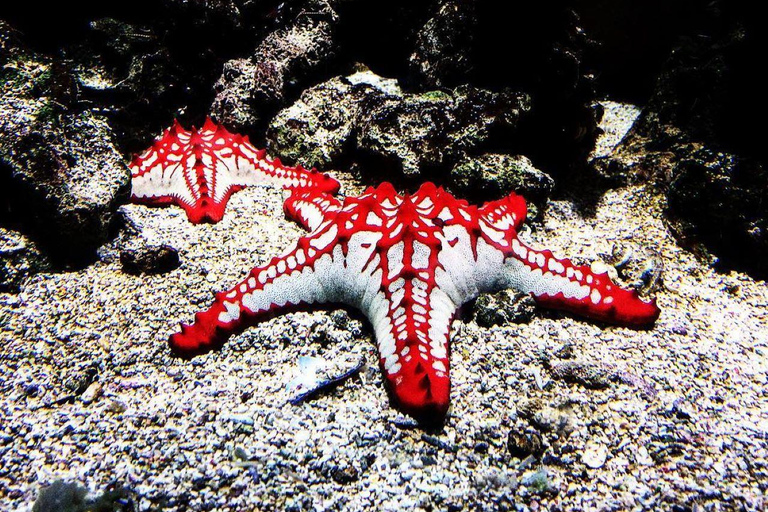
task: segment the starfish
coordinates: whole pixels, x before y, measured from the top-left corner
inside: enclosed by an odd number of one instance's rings
[[[458,307],[482,293],[511,288],[532,294],[539,304],[572,312],[597,320],[638,327],[653,323],[660,313],[654,302],[640,299],[636,292],[620,288],[604,274],[556,257],[548,250],[535,250],[519,240],[516,234],[526,215],[526,202],[516,194],[476,207],[427,182],[414,195],[399,195],[388,182],[376,188],[369,188],[359,197],[347,197],[343,201],[316,190],[296,190],[284,203],[285,213],[309,231],[288,253],[252,270],[247,278],[230,290],[218,294],[209,310],[197,314],[193,325],[181,325],[181,331],[170,336],[171,348],[189,357],[220,345],[227,337],[258,321],[284,311],[319,304],[343,304],[360,309],[373,324],[382,367],[395,405],[422,422],[440,423],[448,411],[450,390],[449,359],[450,327]]]
[[[306,187],[316,187],[320,190],[334,194],[339,190],[339,183],[324,174],[302,168],[284,166],[279,159],[269,160],[265,150],[257,150],[246,137],[231,133],[208,118],[202,128],[187,131],[176,121],[149,149],[135,158],[130,167],[132,175],[132,201],[152,205],[177,204],[184,209],[190,221],[194,223],[208,222],[215,223],[222,219],[230,195],[246,186],[261,184],[275,184],[287,189]]]

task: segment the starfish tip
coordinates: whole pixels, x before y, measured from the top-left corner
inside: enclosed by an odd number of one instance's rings
[[[449,393],[441,397],[435,397],[425,400],[417,400],[413,401],[403,397],[397,396],[393,400],[398,409],[411,416],[421,425],[427,427],[442,425],[447,415],[450,403],[449,398]]]

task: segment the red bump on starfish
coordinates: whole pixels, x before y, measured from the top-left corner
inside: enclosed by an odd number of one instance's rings
[[[655,304],[615,285],[608,276],[554,257],[550,251],[531,249],[518,239],[517,232],[526,215],[526,202],[516,194],[476,207],[427,182],[414,194],[398,195],[392,186],[385,182],[377,188],[370,188],[359,197],[347,197],[342,201],[316,190],[298,190],[285,201],[285,213],[309,231],[288,253],[252,270],[246,279],[228,291],[218,294],[212,306],[170,338],[171,348],[187,356],[205,352],[251,324],[284,311],[317,304],[342,304],[357,308],[367,316],[374,329],[383,371],[396,406],[419,420],[430,423],[441,422],[448,410],[450,397],[449,356],[450,327],[458,307],[482,293],[511,288],[532,294],[538,303],[620,325],[639,326],[653,323],[660,313]]]
[[[222,219],[230,195],[246,186],[261,184],[273,184],[288,189],[315,187],[321,191],[335,194],[339,189],[339,183],[324,174],[302,168],[284,166],[279,159],[268,159],[265,150],[257,150],[246,137],[231,133],[208,118],[202,128],[186,131],[177,121],[146,151],[135,158],[130,167],[132,176],[132,198],[134,202],[156,206],[174,204],[181,206],[192,223],[208,222],[215,223]]]

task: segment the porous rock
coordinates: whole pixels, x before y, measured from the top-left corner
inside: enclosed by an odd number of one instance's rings
[[[472,69],[473,63],[471,52],[478,22],[475,1],[450,0],[441,4],[434,15],[418,33],[414,51],[410,58],[412,72],[420,78],[424,86],[431,88],[437,88],[461,83]]]
[[[357,142],[358,149],[369,156],[373,164],[398,171],[408,178],[423,177],[445,172],[474,152],[480,151],[493,135],[495,130],[514,130],[521,115],[528,110],[527,95],[506,91],[498,93],[469,86],[461,86],[449,92],[437,91],[399,96],[372,96],[367,99],[358,123]]]
[[[271,152],[303,165],[325,167],[341,159],[354,143],[354,136],[361,103],[366,96],[376,94],[402,94],[395,80],[385,80],[365,69],[348,77],[337,77],[305,90],[297,101],[291,106],[280,111],[270,124],[267,135],[269,148]]]
[[[763,149],[763,136],[753,127],[762,125],[766,116],[766,107],[761,90],[751,76],[752,63],[758,61],[765,43],[765,36],[759,28],[751,25],[742,9],[721,3],[712,25],[701,30],[707,36],[685,39],[672,53],[662,71],[653,94],[638,120],[612,155],[594,161],[593,166],[598,175],[616,184],[649,180],[668,188],[669,211],[675,232],[684,244],[700,242],[720,257],[726,267],[743,269],[759,277],[768,275],[764,262],[768,260],[768,238],[765,227],[768,223],[768,210],[763,199],[768,193],[765,166],[768,160]]]
[[[676,165],[675,176],[669,186],[668,195],[669,212],[672,217],[671,226],[679,239],[689,245],[702,242],[719,256],[719,265],[725,268],[736,268],[744,270],[764,279],[768,276],[768,186],[768,170],[765,165],[753,159],[701,149]]]
[[[220,122],[237,129],[246,129],[265,121],[310,79],[315,77],[318,71],[330,63],[335,54],[334,34],[338,16],[329,2],[318,0],[309,4],[305,10],[298,14],[292,24],[268,34],[249,57],[233,59],[225,63],[220,77],[214,87],[216,95],[211,108],[211,114]]]
[[[508,434],[507,441],[507,448],[511,456],[523,459],[529,456],[540,457],[543,453],[545,449],[541,434],[535,429],[530,427],[526,428],[523,426],[517,426]]]
[[[228,33],[232,45],[237,45],[231,24],[237,20],[227,18],[225,13],[216,11],[212,2],[208,11],[198,1],[182,6],[165,2],[165,16],[145,20],[129,21],[117,18],[98,18],[90,22],[86,34],[75,43],[63,48],[64,56],[73,62],[73,71],[83,98],[101,107],[113,128],[123,151],[129,153],[142,152],[150,140],[175,117],[187,125],[201,121],[210,102],[211,85],[221,68],[220,39],[211,34]]]
[[[414,85],[423,90],[436,86],[453,87],[468,83],[493,90],[507,88],[527,92],[531,98],[531,113],[521,121],[522,128],[515,138],[516,151],[527,155],[547,172],[564,174],[569,170],[583,167],[599,133],[597,125],[602,112],[595,105],[594,80],[584,54],[590,43],[577,15],[568,2],[529,3],[504,3],[445,0],[434,6],[432,17],[421,28],[410,62]]]
[[[34,233],[42,248],[64,261],[74,261],[91,255],[109,236],[109,229],[118,205],[127,200],[130,184],[130,174],[121,156],[114,146],[112,132],[104,119],[80,103],[74,79],[66,64],[27,52],[7,35],[12,30],[6,25],[0,25],[2,44],[0,62],[3,66],[0,107],[0,200],[9,219]]]
[[[450,187],[457,194],[474,202],[479,202],[501,198],[513,192],[523,196],[528,203],[530,211],[532,203],[544,204],[554,189],[554,180],[547,174],[537,169],[527,157],[520,155],[512,155],[489,153],[475,157],[471,157],[454,167],[450,174]]]
[[[77,34],[64,40],[56,38],[52,49],[72,62],[80,91],[87,100],[100,106],[109,120],[125,153],[141,152],[157,133],[167,127],[175,117],[185,126],[202,124],[213,98],[212,85],[221,74],[223,63],[230,59],[246,55],[265,35],[282,25],[282,17],[269,15],[276,5],[285,5],[273,1],[207,0],[138,0],[128,3],[114,3],[78,9],[84,19]],[[23,30],[37,29],[27,22]]]
[[[295,104],[279,113],[271,124],[268,137],[270,150],[275,154],[286,155],[306,165],[327,166],[346,157],[359,161],[366,172],[379,177],[386,176],[391,180],[401,177],[415,181],[426,179],[447,182],[448,172],[458,163],[481,151],[496,134],[513,131],[519,119],[528,109],[527,96],[509,91],[497,92],[466,86],[447,91],[431,91],[423,93],[404,93],[395,81],[382,78],[369,71],[361,71],[346,77],[338,77],[307,90]]]

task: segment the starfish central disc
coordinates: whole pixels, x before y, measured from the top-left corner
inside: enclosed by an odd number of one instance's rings
[[[363,311],[374,328],[382,367],[395,402],[402,410],[423,421],[440,422],[448,410],[450,394],[449,363],[451,322],[458,307],[482,293],[511,288],[532,294],[540,303],[608,322],[636,326],[653,323],[660,312],[653,302],[642,301],[634,291],[620,289],[608,277],[554,256],[548,250],[537,251],[521,243],[516,234],[526,215],[525,201],[515,194],[477,208],[428,182],[412,195],[400,195],[386,182],[358,197],[348,197],[342,202],[328,194],[313,190],[298,190],[284,204],[286,214],[310,231],[290,251],[251,271],[248,277],[229,291],[218,294],[213,305],[169,339],[173,349],[189,356],[217,346],[232,334],[261,319],[288,309],[316,304],[345,304]]]

